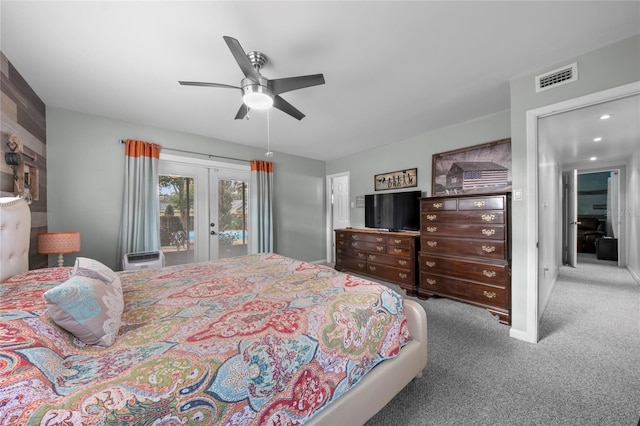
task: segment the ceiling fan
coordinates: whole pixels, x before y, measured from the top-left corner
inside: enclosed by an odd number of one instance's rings
[[[260,74],[260,70],[268,61],[267,56],[260,52],[253,51],[246,54],[237,39],[227,36],[223,37],[240,68],[246,77],[241,80],[240,87],[226,84],[201,82],[178,81],[182,85],[241,89],[243,102],[234,119],[242,119],[246,117],[250,109],[266,109],[274,107],[299,120],[306,116],[279,95],[283,93],[326,83],[323,74],[318,74],[276,79],[267,79]]]

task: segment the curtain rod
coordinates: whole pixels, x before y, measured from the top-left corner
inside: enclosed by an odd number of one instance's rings
[[[249,163],[252,161],[243,159],[231,157],[203,153],[192,151],[178,149],[172,148],[168,148],[162,147],[163,150],[168,150],[172,151],[192,154],[197,155],[202,155],[207,156],[210,158],[218,158],[237,161],[245,162]],[[126,141],[121,139],[120,143],[125,145]]]

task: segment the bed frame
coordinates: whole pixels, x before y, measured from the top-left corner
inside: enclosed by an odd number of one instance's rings
[[[408,325],[412,340],[401,349],[400,353],[396,358],[385,361],[373,368],[357,385],[304,424],[316,426],[325,425],[329,426],[342,425],[362,425],[379,411],[413,379],[422,377],[422,371],[426,366],[428,357],[427,346],[427,321],[425,309],[417,302],[404,298],[404,304]]]
[[[0,282],[1,282],[14,275],[28,270],[29,262],[29,253],[31,226],[31,217],[29,205],[25,199],[18,197],[0,197]]]

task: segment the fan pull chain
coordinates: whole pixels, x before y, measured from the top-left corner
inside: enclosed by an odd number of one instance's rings
[[[270,111],[271,110],[267,109],[267,135],[268,149],[266,153],[265,154],[266,157],[271,157],[275,154],[270,150]]]

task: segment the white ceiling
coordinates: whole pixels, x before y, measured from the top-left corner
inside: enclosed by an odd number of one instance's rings
[[[539,122],[539,132],[544,137],[556,148],[556,160],[566,168],[586,169],[625,164],[632,153],[640,151],[640,94],[623,98],[542,118]],[[602,120],[598,118],[606,114],[611,115],[610,119]],[[602,138],[596,142],[595,138]]]
[[[300,122],[275,109],[271,114],[271,150],[323,160],[330,160],[509,108],[509,79],[548,67],[640,32],[640,1],[495,2],[479,1],[350,2],[153,2],[22,2],[1,0],[1,50],[47,105],[266,148],[266,112],[252,112],[250,120],[233,120],[242,100],[238,90],[179,86],[178,79],[239,85],[242,74],[221,36],[237,37],[245,51],[260,50],[272,60],[261,72],[267,79],[323,73],[327,84],[283,94],[284,98],[308,116]]]

